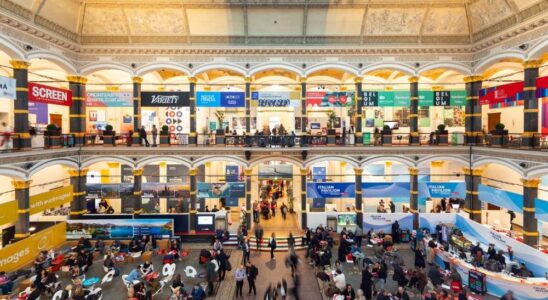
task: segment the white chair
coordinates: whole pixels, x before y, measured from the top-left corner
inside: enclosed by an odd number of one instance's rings
[[[86,297],[86,299],[91,298],[92,295],[96,295],[99,297],[96,299],[100,300],[102,297],[102,289],[98,287],[99,288],[96,288],[90,291],[90,292]]]
[[[127,280],[128,276],[129,275],[122,275],[122,280],[125,286],[129,289],[132,285],[132,283]]]
[[[169,276],[171,272],[171,265],[169,264],[165,264],[162,269],[162,275],[165,276]]]
[[[186,276],[190,278],[195,278],[198,274],[196,270],[196,269],[191,266],[186,266],[184,270]]]
[[[62,296],[63,292],[63,290],[60,290],[58,291],[53,295],[52,300],[60,300]]]
[[[115,274],[115,270],[111,270],[102,278],[101,285],[103,285],[112,281]]]
[[[106,274],[107,273],[111,270],[110,269],[104,266],[103,265],[103,270]]]
[[[163,281],[158,282],[160,283],[160,288],[152,295],[153,297],[162,292],[163,288],[164,288],[166,283]]]
[[[212,262],[214,264],[215,268],[215,272],[218,272],[220,265],[219,267],[219,263],[217,259],[213,259]]]
[[[130,253],[130,256],[134,258],[138,258],[141,257],[142,253],[140,251],[138,252],[134,252]]]

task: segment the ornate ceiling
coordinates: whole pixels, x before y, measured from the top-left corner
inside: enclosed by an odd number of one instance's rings
[[[62,36],[81,45],[122,44],[151,44],[196,45],[218,44],[231,45],[318,45],[418,44],[470,44],[491,36],[510,27],[534,18],[547,17],[548,2],[544,0],[331,0],[113,0],[0,0],[0,11],[9,13]]]

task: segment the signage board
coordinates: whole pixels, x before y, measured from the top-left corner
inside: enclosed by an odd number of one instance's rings
[[[36,214],[45,210],[60,206],[63,204],[71,202],[73,197],[73,188],[70,184],[69,186],[67,186],[51,190],[47,192],[38,194],[36,195],[30,196],[30,215]]]
[[[28,84],[28,100],[31,101],[57,105],[70,106],[72,105],[72,91],[53,87],[36,83],[30,82]]]
[[[196,94],[196,106],[199,107],[245,107],[245,92],[229,92],[207,91],[198,91]]]
[[[2,76],[0,76],[0,98],[15,99],[16,99],[16,81],[14,78],[10,78]]]
[[[133,107],[133,96],[132,92],[87,92],[85,97],[87,107]]]
[[[189,92],[167,91],[162,92],[141,92],[141,107],[186,107],[190,105],[190,96]]]

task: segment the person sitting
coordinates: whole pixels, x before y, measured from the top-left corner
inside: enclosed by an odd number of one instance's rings
[[[149,261],[145,261],[142,265],[141,263],[140,268],[141,276],[144,277],[154,272],[154,267],[152,263],[148,260]]]
[[[176,274],[172,282],[171,287],[172,292],[176,293],[179,289],[183,289],[184,287],[184,286],[183,282],[181,278],[181,274]]]
[[[139,266],[137,266],[128,274],[127,281],[132,282],[137,281],[142,277],[141,275]]]
[[[32,283],[30,287],[30,292],[27,297],[26,300],[36,300],[40,298],[41,292],[41,291],[36,284]]]
[[[433,266],[428,272],[428,277],[434,286],[437,287],[441,285],[444,281],[441,267],[437,266]]]
[[[356,297],[354,289],[353,289],[351,284],[347,284],[345,289],[344,290],[342,294],[345,296],[345,299],[356,299]]]
[[[346,279],[344,273],[343,274],[341,270],[339,267],[336,271],[335,275],[333,277],[333,281],[338,290],[342,292],[346,287]]]
[[[193,286],[193,287],[190,293],[191,295],[193,300],[201,300],[206,298],[205,292],[204,291],[201,286],[197,283]]]
[[[13,282],[7,275],[6,272],[2,271],[0,271],[0,295],[9,295],[12,291],[14,283]]]
[[[526,267],[524,263],[520,263],[520,267],[516,273],[516,276],[523,277],[523,278],[534,277],[532,272],[526,268]]]

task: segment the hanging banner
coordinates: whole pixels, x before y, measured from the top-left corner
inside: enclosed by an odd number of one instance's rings
[[[466,194],[466,189],[465,182],[419,182],[418,187],[419,194],[419,198],[465,198]]]
[[[363,101],[362,103],[364,107],[406,107],[410,105],[410,91],[363,91]],[[418,94],[419,98],[418,102],[418,106],[466,106],[466,94],[464,90],[438,91],[427,91],[421,90]]]
[[[545,200],[538,198],[536,199],[535,200],[535,215],[537,219],[541,221],[548,222],[548,200]]]
[[[238,182],[239,180],[239,166],[236,166],[229,165],[225,166],[225,181],[228,182]]]
[[[0,98],[5,98],[13,100],[16,99],[16,81],[14,78],[10,78],[2,76],[0,76]]]
[[[72,91],[53,87],[31,82],[28,82],[28,100],[30,101],[67,106],[71,106],[72,102]]]
[[[219,183],[211,183],[197,182],[197,198],[241,198],[245,197],[245,183],[241,182]]]
[[[523,195],[499,189],[492,187],[486,185],[480,184],[478,189],[479,195],[478,197],[480,201],[487,202],[494,205],[511,210],[517,213],[523,213]]]
[[[121,167],[121,182],[124,183],[132,183],[133,181],[133,167],[132,167],[128,165],[121,164],[120,169]]]
[[[207,91],[198,91],[196,94],[196,106],[199,107],[245,107],[245,92],[229,92]]]
[[[486,105],[488,104],[490,108],[496,108],[507,107],[512,106],[523,105],[523,94],[524,82],[516,82],[514,83],[506,84],[483,89],[480,90],[479,96],[479,100],[481,105]]]
[[[319,209],[323,209],[325,208],[326,200],[325,198],[313,198],[312,201],[312,208]]]
[[[400,197],[409,197],[410,193],[410,186],[409,182],[376,182],[378,183],[370,182],[362,182],[362,193],[364,198],[378,198],[389,197],[393,198]]]
[[[326,181],[327,177],[326,174],[327,172],[326,167],[313,167],[312,170],[312,177],[313,181],[322,181],[322,182]]]
[[[85,97],[87,107],[133,107],[133,96],[132,92],[110,92],[87,92]]]
[[[371,229],[375,232],[383,231],[384,233],[391,234],[391,225],[396,221],[398,221],[400,229],[406,229],[413,230],[413,214],[407,213],[363,213],[363,231],[366,232]]]
[[[73,194],[73,187],[70,185],[60,188],[56,189],[43,193],[31,196],[30,197],[30,215],[36,214],[45,210],[60,206],[64,204],[72,201]]]
[[[65,226],[66,234],[67,239],[78,239],[82,237],[89,239],[131,239],[135,236],[139,236],[150,235],[156,238],[170,238],[173,234],[173,219],[154,219],[105,219],[83,220],[69,220]]]
[[[5,224],[12,223],[16,221],[18,216],[17,212],[18,208],[18,204],[17,201],[8,201],[10,202],[1,203],[0,206],[0,226],[4,225]]]
[[[164,92],[141,92],[141,107],[186,107],[190,105],[190,96],[189,92],[166,91]]]
[[[145,178],[144,182],[151,183],[156,183],[160,182],[160,166],[158,165],[145,165],[143,169],[143,174],[141,175]]]
[[[306,93],[306,106],[333,107],[347,107],[354,106],[354,98],[355,92],[353,91],[338,92],[316,91],[310,91]]]
[[[335,182],[337,183],[323,183],[315,182],[311,183],[307,183],[307,188],[306,192],[307,194],[307,198],[351,198],[355,197],[355,183]]]
[[[36,117],[36,123],[39,124],[48,124],[49,120],[48,108],[48,104],[39,102],[28,102],[28,106],[29,114],[34,114]]]
[[[167,182],[170,183],[179,183],[188,184],[189,182],[189,172],[188,167],[184,165],[172,164],[167,164],[166,166],[166,170]]]
[[[287,164],[283,164],[279,165],[264,165],[259,167],[259,179],[265,179],[286,178],[292,178],[293,174],[293,165]]]
[[[300,92],[278,91],[254,91],[251,95],[251,100],[254,101],[255,105],[261,107],[300,107]]]

